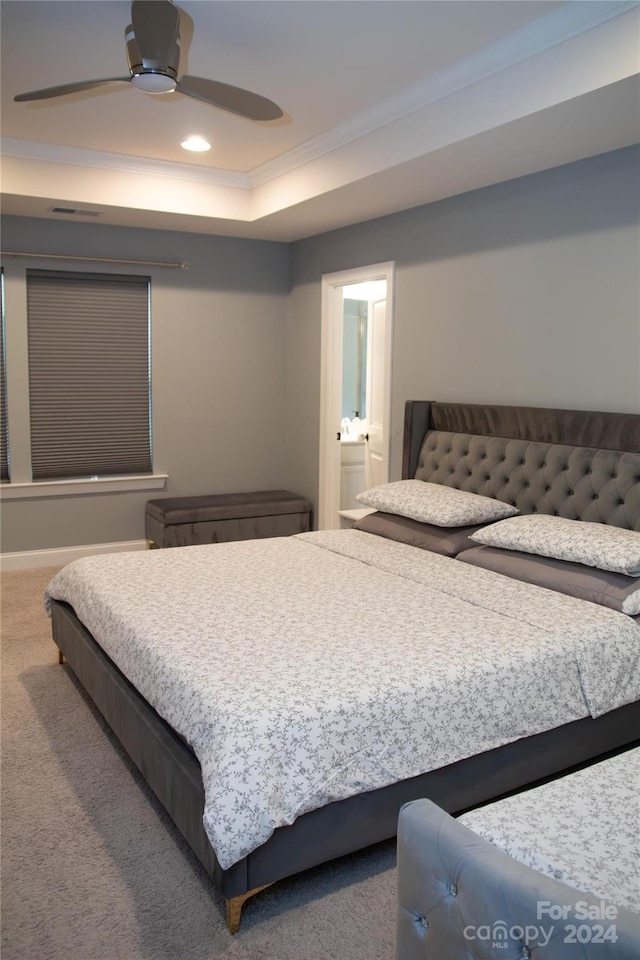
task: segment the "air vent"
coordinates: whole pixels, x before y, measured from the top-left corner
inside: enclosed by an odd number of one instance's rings
[[[103,215],[103,211],[90,210],[56,206],[49,208],[47,212],[84,217],[99,217]]]

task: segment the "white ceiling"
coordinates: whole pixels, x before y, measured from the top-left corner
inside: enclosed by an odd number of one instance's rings
[[[284,240],[296,239],[640,141],[638,2],[494,0],[319,0],[185,0],[180,4],[182,57],[180,71],[245,87],[278,102],[286,114],[275,123],[253,123],[176,93],[155,97],[122,84],[35,103],[13,103],[15,94],[55,84],[127,74],[123,28],[131,21],[128,0],[3,0],[0,6],[2,87],[3,212],[21,215],[70,219],[71,215],[48,212],[53,205],[101,213],[98,222]],[[207,154],[186,154],[179,141],[196,132],[212,141]]]

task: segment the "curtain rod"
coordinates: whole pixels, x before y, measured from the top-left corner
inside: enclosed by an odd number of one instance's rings
[[[37,253],[14,251],[4,251],[2,255],[12,257],[19,257],[43,259],[51,259],[103,263],[138,265],[185,269],[189,269],[189,265],[187,261],[172,262],[135,259],[123,259],[99,257],[73,256],[69,255]]]

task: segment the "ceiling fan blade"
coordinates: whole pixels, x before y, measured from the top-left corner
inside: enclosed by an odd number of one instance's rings
[[[282,109],[271,100],[241,88],[219,82],[188,75],[183,75],[177,83],[176,89],[182,93],[238,115],[257,121],[267,121],[277,119],[284,115]]]
[[[180,17],[178,9],[168,0],[133,0],[131,10],[131,19],[136,41],[145,67],[163,69],[173,61],[176,46],[178,42]]]
[[[13,98],[15,102],[35,101],[59,97],[76,92],[87,90],[107,84],[115,82],[130,82],[131,77],[114,77],[110,78],[98,79],[55,86],[32,91],[17,95]]]

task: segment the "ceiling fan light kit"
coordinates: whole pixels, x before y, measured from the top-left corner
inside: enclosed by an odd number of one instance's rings
[[[178,71],[180,55],[179,10],[170,0],[133,0],[131,7],[131,24],[126,27],[124,35],[130,76],[87,80],[23,93],[14,97],[15,102],[27,102],[54,98],[118,82],[130,83],[147,93],[160,94],[174,91],[251,120],[264,122],[279,119],[284,113],[278,105],[262,96],[235,86],[199,77],[184,75],[178,79]]]
[[[173,92],[176,88],[176,80],[164,73],[148,72],[142,72],[131,76],[131,83],[138,89],[151,94],[161,94]]]

